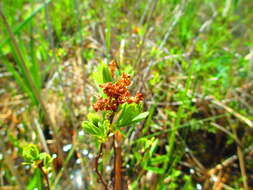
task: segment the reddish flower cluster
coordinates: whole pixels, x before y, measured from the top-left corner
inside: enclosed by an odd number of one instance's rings
[[[119,104],[122,104],[126,102],[130,104],[134,102],[138,104],[139,102],[143,100],[143,98],[142,94],[138,92],[134,97],[131,97],[127,87],[131,84],[130,76],[126,74],[123,74],[116,83],[109,82],[99,86],[103,89],[103,91],[107,96],[107,98],[103,99],[101,96],[97,101],[93,106],[93,107],[96,111],[101,110],[109,110],[116,111],[118,107]]]

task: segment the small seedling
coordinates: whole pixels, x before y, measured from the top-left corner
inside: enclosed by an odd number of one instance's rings
[[[38,148],[33,144],[27,144],[29,145],[25,145],[23,148],[22,154],[25,162],[23,163],[26,165],[30,165],[37,170],[38,168],[46,182],[46,186],[48,190],[50,190],[50,184],[48,175],[51,170],[52,170],[52,166],[53,158],[47,153],[40,153]]]

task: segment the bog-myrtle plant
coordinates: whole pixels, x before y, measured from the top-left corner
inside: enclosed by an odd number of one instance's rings
[[[35,189],[33,188],[45,189],[50,190],[50,184],[48,174],[52,171],[53,165],[52,166],[53,158],[47,153],[40,153],[39,150],[36,145],[32,144],[28,144],[24,146],[22,150],[22,155],[24,159],[24,160],[23,164],[32,166],[33,168],[39,172],[39,176],[42,176],[46,183],[46,185],[43,185],[43,183],[40,177],[37,178],[36,182],[35,187],[30,186],[28,185],[27,189]]]
[[[113,137],[114,161],[114,190],[120,190],[122,186],[122,177],[121,173],[122,161],[122,147],[121,147],[123,139],[124,128],[131,126],[139,122],[144,119],[148,116],[148,112],[142,112],[142,107],[143,95],[138,91],[135,96],[131,96],[131,95],[128,89],[131,83],[131,79],[129,75],[125,73],[121,74],[119,72],[116,68],[116,64],[113,60],[109,65],[101,64],[98,69],[98,71],[95,75],[95,79],[99,86],[99,90],[100,94],[97,100],[93,105],[95,112],[88,114],[88,120],[83,122],[83,128],[85,132],[94,138],[99,145],[99,151],[95,159],[95,170],[99,180],[103,185],[106,190],[108,190],[109,186],[102,176],[102,174],[98,167],[100,158],[103,156],[103,149],[107,141],[109,141],[111,136]],[[100,114],[97,112],[101,112]]]

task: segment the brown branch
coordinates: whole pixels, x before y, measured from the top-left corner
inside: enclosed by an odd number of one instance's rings
[[[122,154],[121,156],[122,148],[121,150],[122,134],[118,131],[116,131],[114,137],[114,172],[115,176],[114,183],[114,190],[121,190],[122,182],[121,184],[122,180],[121,166],[122,164]]]
[[[100,158],[102,157],[103,147],[104,147],[104,143],[100,144],[100,147],[99,152],[95,159],[95,170],[100,182],[102,183],[105,189],[105,190],[109,190],[108,186],[104,179],[103,179],[102,175],[99,171],[98,166],[99,162],[98,164]]]
[[[43,168],[43,163],[42,161],[39,165],[38,163],[38,168],[39,168],[45,180],[46,180],[47,190],[50,190],[50,184],[49,179],[47,173]]]
[[[245,163],[244,159],[244,155],[242,150],[240,146],[237,143],[237,151],[239,163],[240,168],[242,177],[243,178],[243,182],[244,190],[249,190],[248,183],[248,181],[247,176]],[[232,131],[237,140],[239,141],[237,134],[237,132],[235,126],[232,126]]]

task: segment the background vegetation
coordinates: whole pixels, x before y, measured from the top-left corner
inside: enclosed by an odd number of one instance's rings
[[[149,112],[149,116],[141,123],[125,128],[123,148],[123,173],[125,189],[182,189],[186,190],[197,189],[253,189],[253,139],[252,135],[253,121],[253,51],[252,47],[253,39],[253,0],[127,0],[44,0],[2,0],[0,4],[2,14],[0,22],[0,189],[12,188],[35,189],[44,189],[43,175],[30,165],[24,165],[23,148],[27,143],[34,143],[41,152],[48,152],[53,158],[53,168],[48,175],[52,189],[103,189],[94,171],[94,159],[98,151],[98,145],[82,130],[82,122],[87,119],[87,114],[94,111],[91,105],[95,102],[98,89],[94,81],[94,74],[99,64],[115,60],[122,71],[131,75],[133,80],[130,90],[133,94],[140,90],[144,96],[144,110]],[[112,156],[114,150],[106,149],[100,167],[104,177],[110,184],[113,180]],[[8,24],[15,35],[16,43],[8,28]]]

